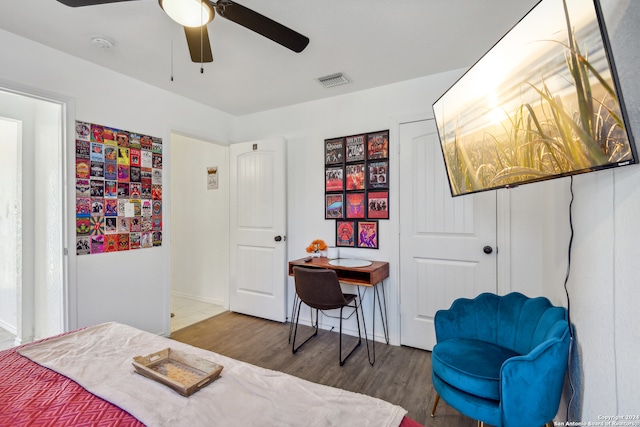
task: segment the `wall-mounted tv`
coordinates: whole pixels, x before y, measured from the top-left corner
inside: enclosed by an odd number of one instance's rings
[[[433,108],[452,195],[456,196],[637,163],[636,149],[629,127],[602,14],[598,0],[541,0],[448,90],[434,103]]]

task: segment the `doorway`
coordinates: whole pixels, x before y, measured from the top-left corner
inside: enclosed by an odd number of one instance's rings
[[[0,149],[3,153],[0,157],[0,182],[2,182],[2,190],[0,194],[0,253],[0,305],[0,350],[8,348],[13,346],[17,336],[18,284],[18,267],[20,260],[18,255],[19,249],[18,243],[19,239],[18,231],[22,222],[18,216],[20,200],[18,196],[21,191],[18,178],[21,174],[21,166],[19,160],[19,153],[22,130],[20,121],[0,117]]]
[[[497,292],[497,262],[496,195],[493,191],[455,198],[451,197],[434,120],[421,120],[399,125],[400,163],[400,198],[403,209],[400,213],[401,324],[401,344],[424,349],[431,350],[435,342],[434,317],[437,310],[449,307],[455,298],[473,297],[482,292]]]
[[[0,206],[2,245],[0,275],[0,291],[2,295],[0,307],[0,319],[3,328],[15,334],[15,345],[63,332],[66,324],[65,301],[65,286],[66,264],[64,253],[66,216],[64,191],[65,151],[64,137],[66,122],[66,107],[64,103],[0,88],[0,119],[2,130],[0,141],[3,152],[1,164],[2,173]]]
[[[171,188],[171,220],[170,227],[171,261],[171,314],[171,332],[177,330],[225,311],[228,307],[229,265],[229,181],[228,177],[229,147],[172,131],[170,143],[169,169]]]

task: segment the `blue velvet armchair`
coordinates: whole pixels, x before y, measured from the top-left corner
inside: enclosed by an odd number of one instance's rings
[[[448,310],[437,311],[435,318],[436,344],[432,353],[432,377],[434,387],[437,393],[432,413],[433,417],[440,398],[460,412],[478,421],[479,426],[485,423],[498,427],[517,427],[540,426],[550,423],[558,411],[568,360],[570,337],[566,308],[553,306],[547,298],[529,298],[519,293],[513,293],[503,296],[485,293],[473,299],[457,299]]]

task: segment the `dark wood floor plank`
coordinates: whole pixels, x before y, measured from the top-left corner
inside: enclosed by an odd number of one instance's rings
[[[435,418],[431,418],[430,414],[435,395],[431,382],[431,353],[413,348],[387,345],[376,343],[376,362],[374,366],[369,365],[365,340],[341,368],[338,359],[338,332],[320,330],[317,336],[304,345],[296,354],[292,354],[289,341],[289,325],[235,313],[226,312],[173,333],[170,338],[262,367],[287,373],[310,381],[372,396],[401,406],[408,411],[408,416],[426,426],[443,427],[476,427],[476,421],[462,415],[441,400]],[[313,332],[312,328],[300,325],[298,332],[301,342]],[[345,352],[358,341],[356,337],[344,336],[343,348]]]

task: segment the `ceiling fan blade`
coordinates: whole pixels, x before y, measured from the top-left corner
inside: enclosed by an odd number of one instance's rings
[[[199,63],[204,62],[212,62],[213,58],[208,33],[206,25],[201,27],[184,27],[191,58],[193,62]]]
[[[75,7],[90,6],[103,4],[119,2],[126,1],[137,1],[135,0],[56,0],[59,2],[66,5],[66,6]]]
[[[309,39],[303,35],[250,9],[230,0],[218,0],[215,6],[216,11],[219,15],[266,37],[297,53],[302,52],[309,43]]]

